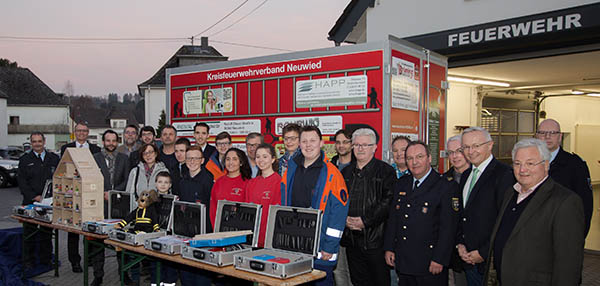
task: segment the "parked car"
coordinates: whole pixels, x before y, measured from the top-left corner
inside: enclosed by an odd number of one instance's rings
[[[0,157],[11,160],[19,160],[19,159],[25,152],[22,148],[11,146],[6,147],[0,148]]]
[[[12,185],[17,185],[17,177],[19,161],[17,160],[13,160],[0,158],[0,188],[6,187],[9,183]]]

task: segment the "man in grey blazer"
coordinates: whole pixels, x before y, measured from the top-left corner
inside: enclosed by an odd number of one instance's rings
[[[491,245],[488,257],[492,257],[493,265],[489,262],[486,268],[485,281],[488,282],[492,265],[496,269],[498,279],[501,285],[578,285],[581,277],[584,243],[584,208],[580,197],[575,193],[556,183],[548,176],[550,153],[543,141],[537,139],[529,138],[520,141],[513,147],[512,154],[514,174],[518,182],[506,191],[502,205],[492,233]]]
[[[116,151],[118,144],[118,134],[114,131],[109,129],[102,134],[103,147],[101,151],[93,155],[96,162],[104,178],[104,216],[108,219],[108,190],[115,190],[124,191],[126,187],[129,171],[129,160],[127,155]],[[102,250],[96,255],[91,258],[94,271],[94,279],[91,285],[101,285],[104,273],[103,269],[104,263],[104,251]],[[90,252],[95,251],[95,247],[92,243],[90,246]],[[117,259],[121,256],[117,254]]]

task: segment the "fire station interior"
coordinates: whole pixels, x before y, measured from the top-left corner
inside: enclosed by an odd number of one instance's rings
[[[494,157],[510,164],[512,147],[519,139],[534,136],[537,123],[545,118],[552,118],[560,122],[563,135],[563,148],[569,152],[575,152],[586,161],[589,168],[594,189],[594,211],[591,230],[586,240],[586,249],[600,252],[600,148],[593,148],[600,140],[600,70],[597,65],[600,61],[600,51],[591,51],[528,59],[452,68],[448,70],[450,89],[448,93],[448,137],[457,134],[464,128],[475,125],[481,126],[489,130],[494,141]]]

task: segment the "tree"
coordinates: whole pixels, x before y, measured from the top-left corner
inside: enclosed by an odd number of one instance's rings
[[[162,134],[162,129],[165,127],[166,123],[166,114],[164,108],[161,112],[161,116],[160,114],[157,130],[157,138],[160,138],[161,132]]]

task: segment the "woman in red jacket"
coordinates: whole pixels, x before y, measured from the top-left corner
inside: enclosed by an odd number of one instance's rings
[[[225,167],[227,170],[227,174],[219,178],[214,184],[211,192],[210,209],[209,208],[211,222],[214,228],[218,200],[224,200],[242,202],[246,202],[246,194],[247,184],[251,177],[251,168],[247,157],[245,153],[239,149],[235,148],[230,148],[225,155]]]
[[[281,176],[276,172],[279,166],[274,147],[269,144],[263,143],[257,148],[256,155],[256,163],[259,169],[257,176],[248,182],[246,194],[246,202],[260,204],[263,206],[262,213],[259,237],[259,247],[264,247],[267,220],[270,205],[280,205],[281,201]]]

